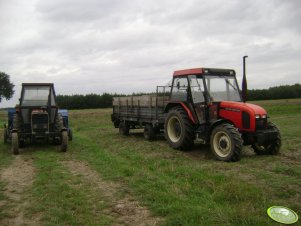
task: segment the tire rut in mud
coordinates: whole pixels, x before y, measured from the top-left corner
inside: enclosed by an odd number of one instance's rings
[[[104,198],[108,201],[111,202],[108,208],[104,210],[104,213],[109,215],[113,217],[114,221],[113,226],[126,225],[146,226],[151,225],[158,225],[164,221],[160,218],[152,215],[150,211],[145,207],[141,206],[139,202],[134,198],[128,194],[124,195],[124,198],[117,195],[119,190],[121,189],[121,185],[115,182],[107,181],[103,180],[96,171],[92,170],[88,164],[88,163],[80,161],[63,161],[62,163],[66,166],[71,173],[82,178],[83,182],[89,186],[93,191],[97,193],[101,193]]]
[[[24,213],[25,209],[29,207],[29,204],[26,200],[27,195],[26,190],[32,186],[35,176],[36,172],[31,159],[27,157],[20,155],[15,157],[11,165],[7,167],[2,169],[0,173],[0,179],[5,185],[3,192],[6,198],[5,200],[1,201],[0,205],[4,207],[6,213],[4,218],[0,220],[0,225],[38,225],[37,219],[26,219]]]

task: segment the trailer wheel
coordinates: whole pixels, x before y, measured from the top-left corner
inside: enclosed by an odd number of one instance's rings
[[[256,143],[252,144],[252,148],[253,148],[255,153],[259,155],[275,155],[279,153],[281,145],[281,137],[280,132],[276,125],[270,122],[268,124],[268,128],[272,129],[276,131],[277,131],[277,136],[275,140],[272,140],[267,143],[261,145]]]
[[[68,143],[68,135],[67,131],[62,131],[61,137],[62,135],[61,142],[61,150],[62,152],[66,152],[67,151]]]
[[[7,144],[8,140],[8,129],[6,128],[5,127],[3,136],[4,140],[4,143]]]
[[[224,124],[219,125],[215,128],[213,130],[211,134],[210,141],[211,149],[213,153],[218,160],[225,161],[232,161],[234,162],[239,160],[240,158],[241,152],[243,145],[243,141],[239,132],[233,125],[226,123],[222,123]]]
[[[150,124],[146,124],[144,128],[144,137],[146,140],[151,141],[155,139],[155,131],[154,127]]]
[[[120,122],[119,127],[119,134],[126,136],[129,135],[129,128],[130,130],[128,123],[124,122]]]
[[[186,111],[179,107],[171,109],[167,116],[165,121],[164,130],[165,136],[169,144],[172,148],[184,150],[188,150],[193,146],[195,137],[193,124],[188,117]]]
[[[13,154],[18,155],[19,153],[19,140],[18,133],[14,132],[13,134],[12,132],[12,148]]]

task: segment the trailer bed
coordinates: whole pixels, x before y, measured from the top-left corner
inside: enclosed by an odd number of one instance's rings
[[[122,121],[128,121],[142,125],[148,123],[156,124],[160,124],[164,123],[164,109],[166,105],[169,101],[169,96],[145,95],[140,96],[113,97],[113,113],[114,117]]]

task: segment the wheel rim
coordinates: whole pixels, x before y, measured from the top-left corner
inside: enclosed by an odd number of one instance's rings
[[[221,132],[217,132],[214,136],[213,143],[214,149],[217,155],[221,156],[219,157],[224,157],[228,156],[231,152],[231,140],[227,133],[220,131]]]
[[[173,116],[169,119],[167,126],[167,130],[169,139],[174,143],[179,141],[181,137],[182,131],[182,129],[181,124],[178,118],[179,117]]]

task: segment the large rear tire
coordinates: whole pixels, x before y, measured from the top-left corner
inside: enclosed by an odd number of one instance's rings
[[[188,150],[192,148],[194,144],[195,134],[194,126],[193,124],[188,117],[188,116],[185,110],[180,107],[175,108],[171,109],[166,118],[164,128],[165,137],[172,148],[177,149],[184,150]]]
[[[211,134],[210,141],[211,149],[213,153],[218,160],[230,162],[230,161],[234,162],[240,160],[241,153],[243,146],[243,141],[239,132],[233,125],[226,123],[222,123],[224,124],[219,125],[215,128],[213,130]]]
[[[62,136],[61,140],[62,140],[61,146],[61,150],[62,152],[66,152],[67,151],[68,143],[68,135],[67,131],[62,131],[61,137]]]
[[[252,148],[253,148],[255,153],[259,155],[275,155],[279,153],[281,146],[281,137],[280,132],[277,126],[274,124],[270,122],[268,124],[268,128],[277,131],[277,136],[275,140],[272,140],[264,144],[259,145],[259,144],[256,143],[252,144]]]
[[[14,155],[18,155],[19,153],[19,140],[18,133],[14,132],[13,134],[12,132],[12,151]]]
[[[144,138],[149,141],[153,141],[155,138],[155,131],[154,127],[150,124],[146,124],[144,128]]]

